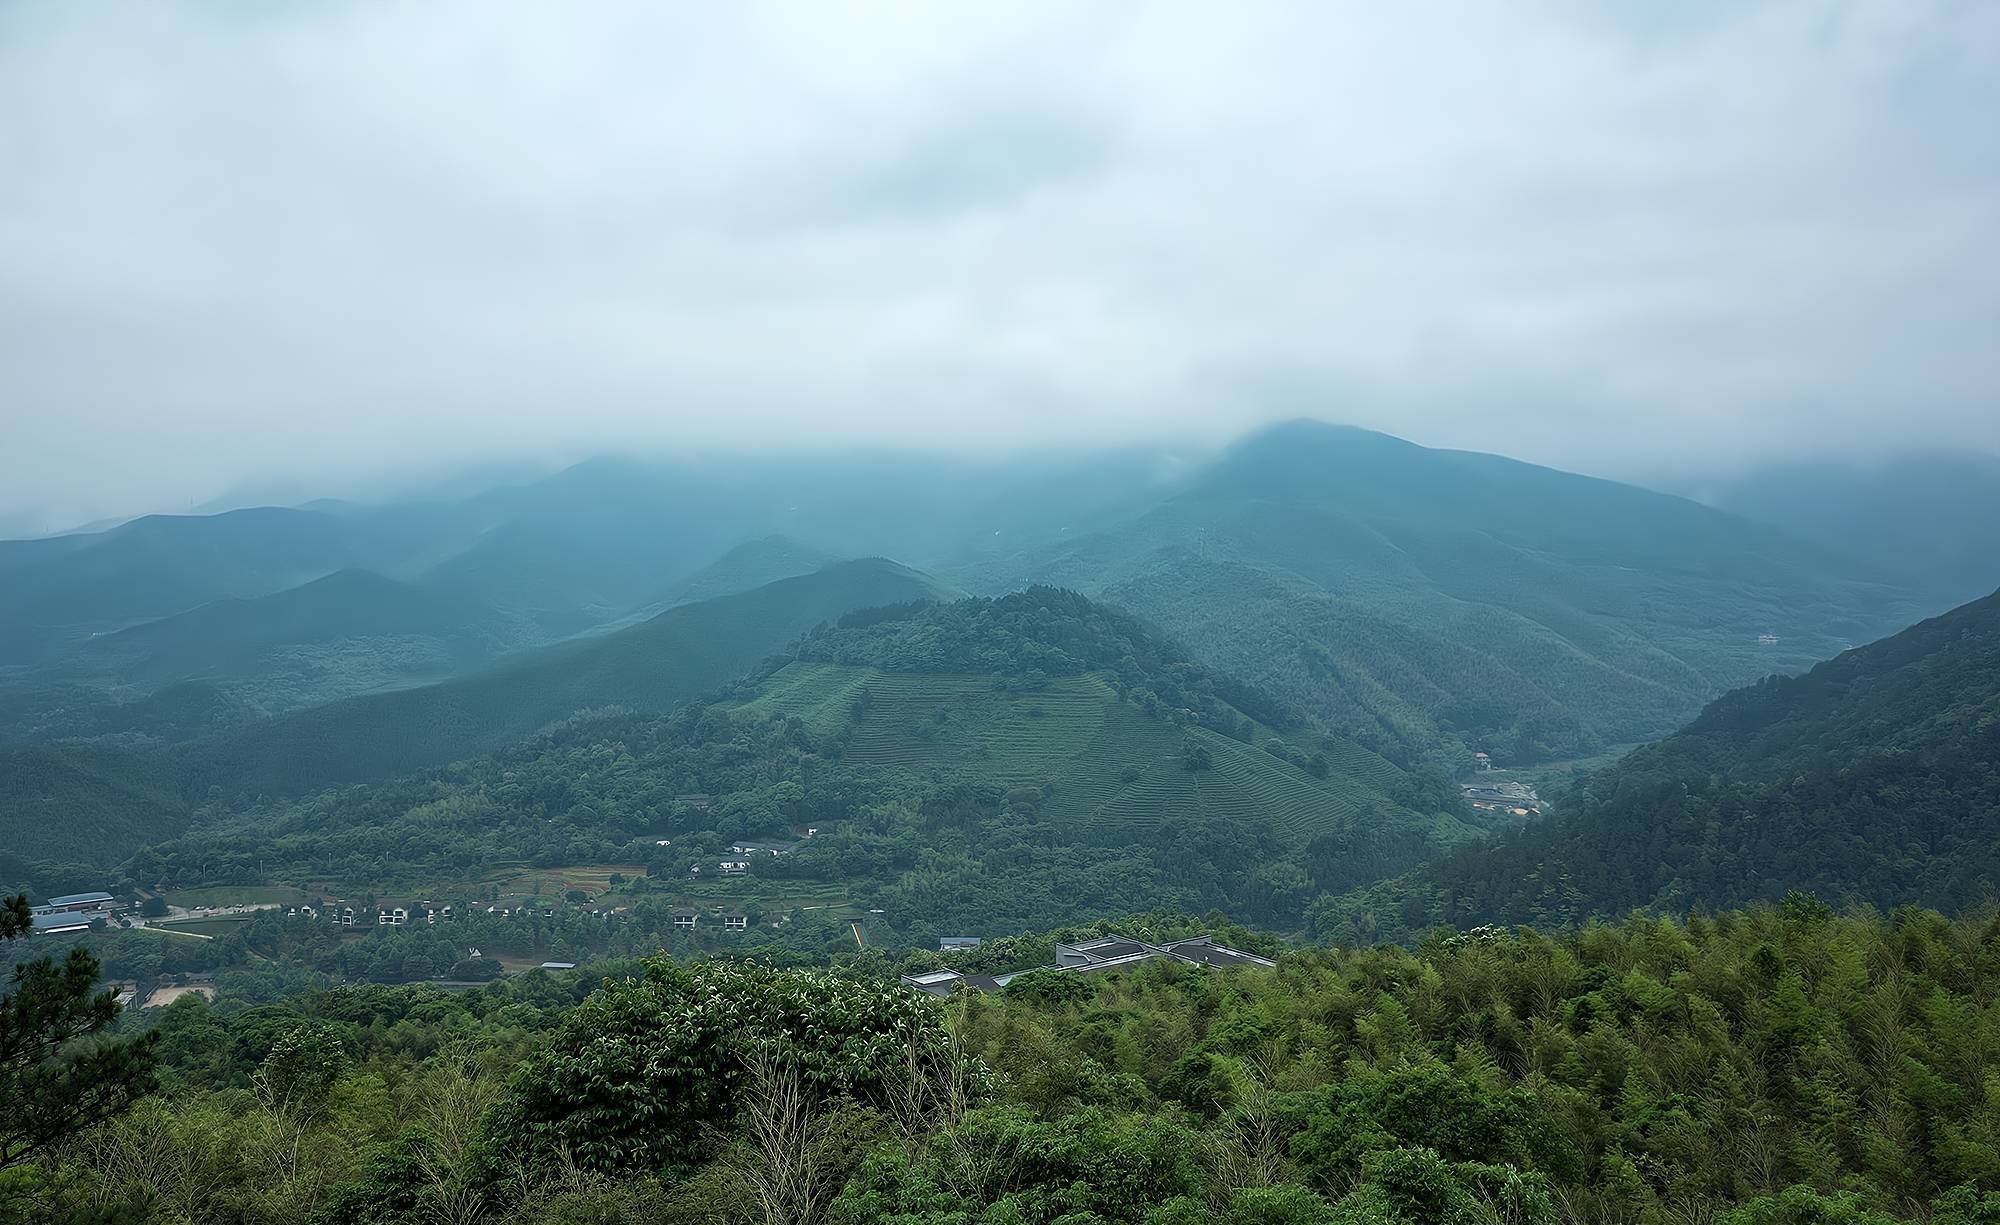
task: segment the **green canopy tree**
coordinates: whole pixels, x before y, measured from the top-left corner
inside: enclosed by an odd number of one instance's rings
[[[828,971],[776,969],[752,963],[705,963],[685,968],[658,956],[647,961],[645,977],[608,983],[569,1013],[552,1040],[519,1068],[494,1123],[501,1149],[527,1164],[567,1160],[585,1169],[616,1173],[664,1168],[700,1158],[715,1129],[734,1118],[753,1067],[782,1072],[816,1102],[845,1097],[874,1104],[905,1090],[911,1076],[978,1074],[978,1068],[963,1068],[937,1004],[896,984]]]
[[[119,1014],[114,992],[98,988],[99,966],[93,955],[78,945],[61,961],[46,956],[16,966],[6,995],[0,999],[0,1169],[24,1162],[44,1147],[117,1115],[154,1087],[152,1036],[113,1041],[100,1037]],[[26,896],[13,896],[0,905],[0,939],[13,940],[28,934],[33,922]]]

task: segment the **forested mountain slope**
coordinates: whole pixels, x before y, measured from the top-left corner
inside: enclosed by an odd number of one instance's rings
[[[854,609],[936,595],[946,590],[930,577],[888,561],[874,559],[843,563],[732,596],[677,607],[626,630],[542,652],[473,676],[429,686],[348,699],[254,724],[187,751],[186,766],[192,786],[219,786],[228,794],[298,794],[327,786],[382,778],[498,748],[581,709],[606,706],[658,711],[731,680],[810,627]]]
[[[1907,577],[1872,578],[1869,563],[1681,499],[1484,455],[1431,450],[1367,431],[1300,422],[1255,435],[1213,460],[1142,451],[980,463],[920,455],[590,461],[546,477],[434,505],[342,506],[144,519],[95,535],[0,543],[0,663],[41,662],[40,685],[103,679],[56,650],[222,600],[270,596],[351,567],[367,569],[469,609],[454,641],[484,639],[489,615],[504,617],[513,646],[620,628],[635,616],[793,573],[815,556],[893,556],[990,593],[1051,581],[1144,613],[1214,667],[1254,681],[1377,747],[1417,748],[1454,762],[1476,747],[1513,762],[1582,756],[1670,731],[1716,694],[1770,672],[1797,669],[1944,607]],[[371,635],[361,619],[322,632],[354,646],[331,661],[351,686],[395,687],[456,656],[457,646]],[[309,701],[298,651],[272,656],[271,691]]]
[[[94,746],[94,772],[69,769],[68,747],[38,756],[26,748],[16,755],[17,782],[49,800],[0,808],[0,841],[41,846],[46,857],[115,862],[147,843],[179,834],[195,803],[222,812],[251,797],[298,795],[331,786],[381,779],[497,749],[588,707],[664,710],[741,675],[806,630],[848,611],[948,592],[927,576],[884,560],[847,562],[737,595],[683,606],[623,631],[544,652],[460,680],[352,698],[252,722],[173,748]],[[214,690],[184,685],[182,707]],[[149,808],[132,800],[135,794],[160,800]]]
[[[1771,671],[1796,668],[1914,620],[1919,606],[1890,583],[1855,573],[1862,567],[1759,525],[1674,497],[1480,454],[1431,450],[1379,434],[1306,422],[1277,428],[1246,441],[1162,500],[1058,548],[1028,552],[980,573],[1071,585],[1148,616],[1210,663],[1268,688],[1357,734],[1461,754],[1477,748],[1514,763],[1575,756],[1660,733],[1684,721],[1716,694]]]
[[[1296,927],[1311,898],[1403,870],[1476,833],[1443,778],[1413,775],[1345,739],[1312,733],[1279,704],[1194,664],[1129,617],[1065,591],[1035,589],[994,600],[916,601],[849,614],[803,637],[765,667],[669,715],[597,714],[568,719],[519,745],[390,781],[206,817],[189,836],[146,849],[129,866],[135,881],[176,886],[256,880],[352,880],[440,890],[496,865],[643,862],[663,889],[715,868],[715,847],[743,837],[789,840],[809,826],[818,832],[788,856],[756,867],[811,890],[836,890],[904,932],[1005,931],[1151,904],[1221,909]]]
[[[147,620],[173,615],[216,600],[267,595],[351,566],[387,570],[420,562],[451,533],[452,513],[441,508],[406,507],[393,510],[340,513],[309,509],[261,508],[211,516],[150,516],[101,533],[0,544],[0,662],[15,663],[36,658],[48,650]]]
[[[2000,596],[1995,594],[1819,665],[1798,678],[1772,678],[1724,696],[1681,732],[1639,750],[1584,784],[1562,805],[1562,814],[1493,844],[1455,854],[1409,879],[1347,904],[1349,917],[1394,922],[1570,921],[1637,907],[1719,907],[1806,890],[1886,907],[1913,902],[1942,907],[1969,905],[2000,892]]]
[[[150,516],[100,531],[0,543],[0,742],[61,725],[120,735],[131,701],[146,689],[195,678],[245,689],[252,709],[277,710],[454,675],[501,653],[625,627],[641,616],[808,573],[836,557],[889,555],[920,560],[1020,546],[1150,481],[1151,457],[1122,454],[980,463],[917,455],[844,456],[838,462],[720,457],[670,460],[598,459],[521,484],[496,487],[448,502],[255,508],[210,515]]]
[[[871,610],[850,615],[797,643],[783,667],[755,682],[744,710],[788,715],[840,740],[844,762],[946,772],[954,779],[1039,789],[1038,811],[1080,841],[1114,844],[1181,823],[1212,821],[1240,831],[1243,842],[1314,847],[1314,880],[1366,880],[1475,832],[1452,815],[1459,807],[1439,779],[1428,785],[1346,737],[1319,734],[1281,701],[1196,663],[1130,615],[1064,590],[1035,588],[1002,597]]]
[[[227,599],[94,638],[79,651],[75,669],[109,684],[150,688],[196,679],[242,688],[265,709],[285,709],[377,688],[440,679],[537,640],[533,631],[497,611],[451,593],[430,590],[360,569],[345,569],[290,589],[259,597]]]
[[[1913,588],[1937,592],[1955,603],[1977,597],[2000,585],[2000,456],[1963,453],[1904,455],[1873,462],[1802,462],[1761,468],[1724,481],[1689,481],[1704,501],[1904,576]]]
[[[142,845],[178,834],[188,823],[190,809],[172,772],[147,757],[109,746],[54,744],[0,748],[0,845],[8,854],[30,860],[54,859],[107,864],[121,859]]]

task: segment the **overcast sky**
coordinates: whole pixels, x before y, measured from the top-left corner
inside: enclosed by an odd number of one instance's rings
[[[1274,417],[1313,415],[1600,473],[1731,465],[1791,452],[2000,444],[2000,3],[1773,3],[1060,3],[757,6],[612,3],[245,4],[20,0],[0,7],[0,516],[72,519],[182,504],[276,476],[336,487],[425,468],[632,448],[900,443],[989,450],[1162,439],[1210,443]]]

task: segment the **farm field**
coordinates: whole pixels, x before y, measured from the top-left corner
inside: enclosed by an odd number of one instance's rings
[[[644,864],[621,863],[615,864],[601,863],[530,869],[511,869],[490,875],[480,883],[498,888],[500,902],[539,896],[557,901],[572,889],[581,890],[594,898],[612,889],[611,876],[615,874],[630,879],[645,876]]]

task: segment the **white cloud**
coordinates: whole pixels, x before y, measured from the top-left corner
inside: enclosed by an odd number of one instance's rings
[[[2000,7],[1911,1],[1648,7],[1649,24],[1578,4],[540,5],[470,1],[423,5],[20,5],[0,13],[0,513],[45,506],[76,515],[142,508],[277,471],[337,476],[517,454],[718,443],[745,446],[897,441],[962,448],[1222,436],[1273,416],[1309,413],[1596,470],[1905,444],[2000,446],[2000,305],[1988,247],[2000,221]]]

